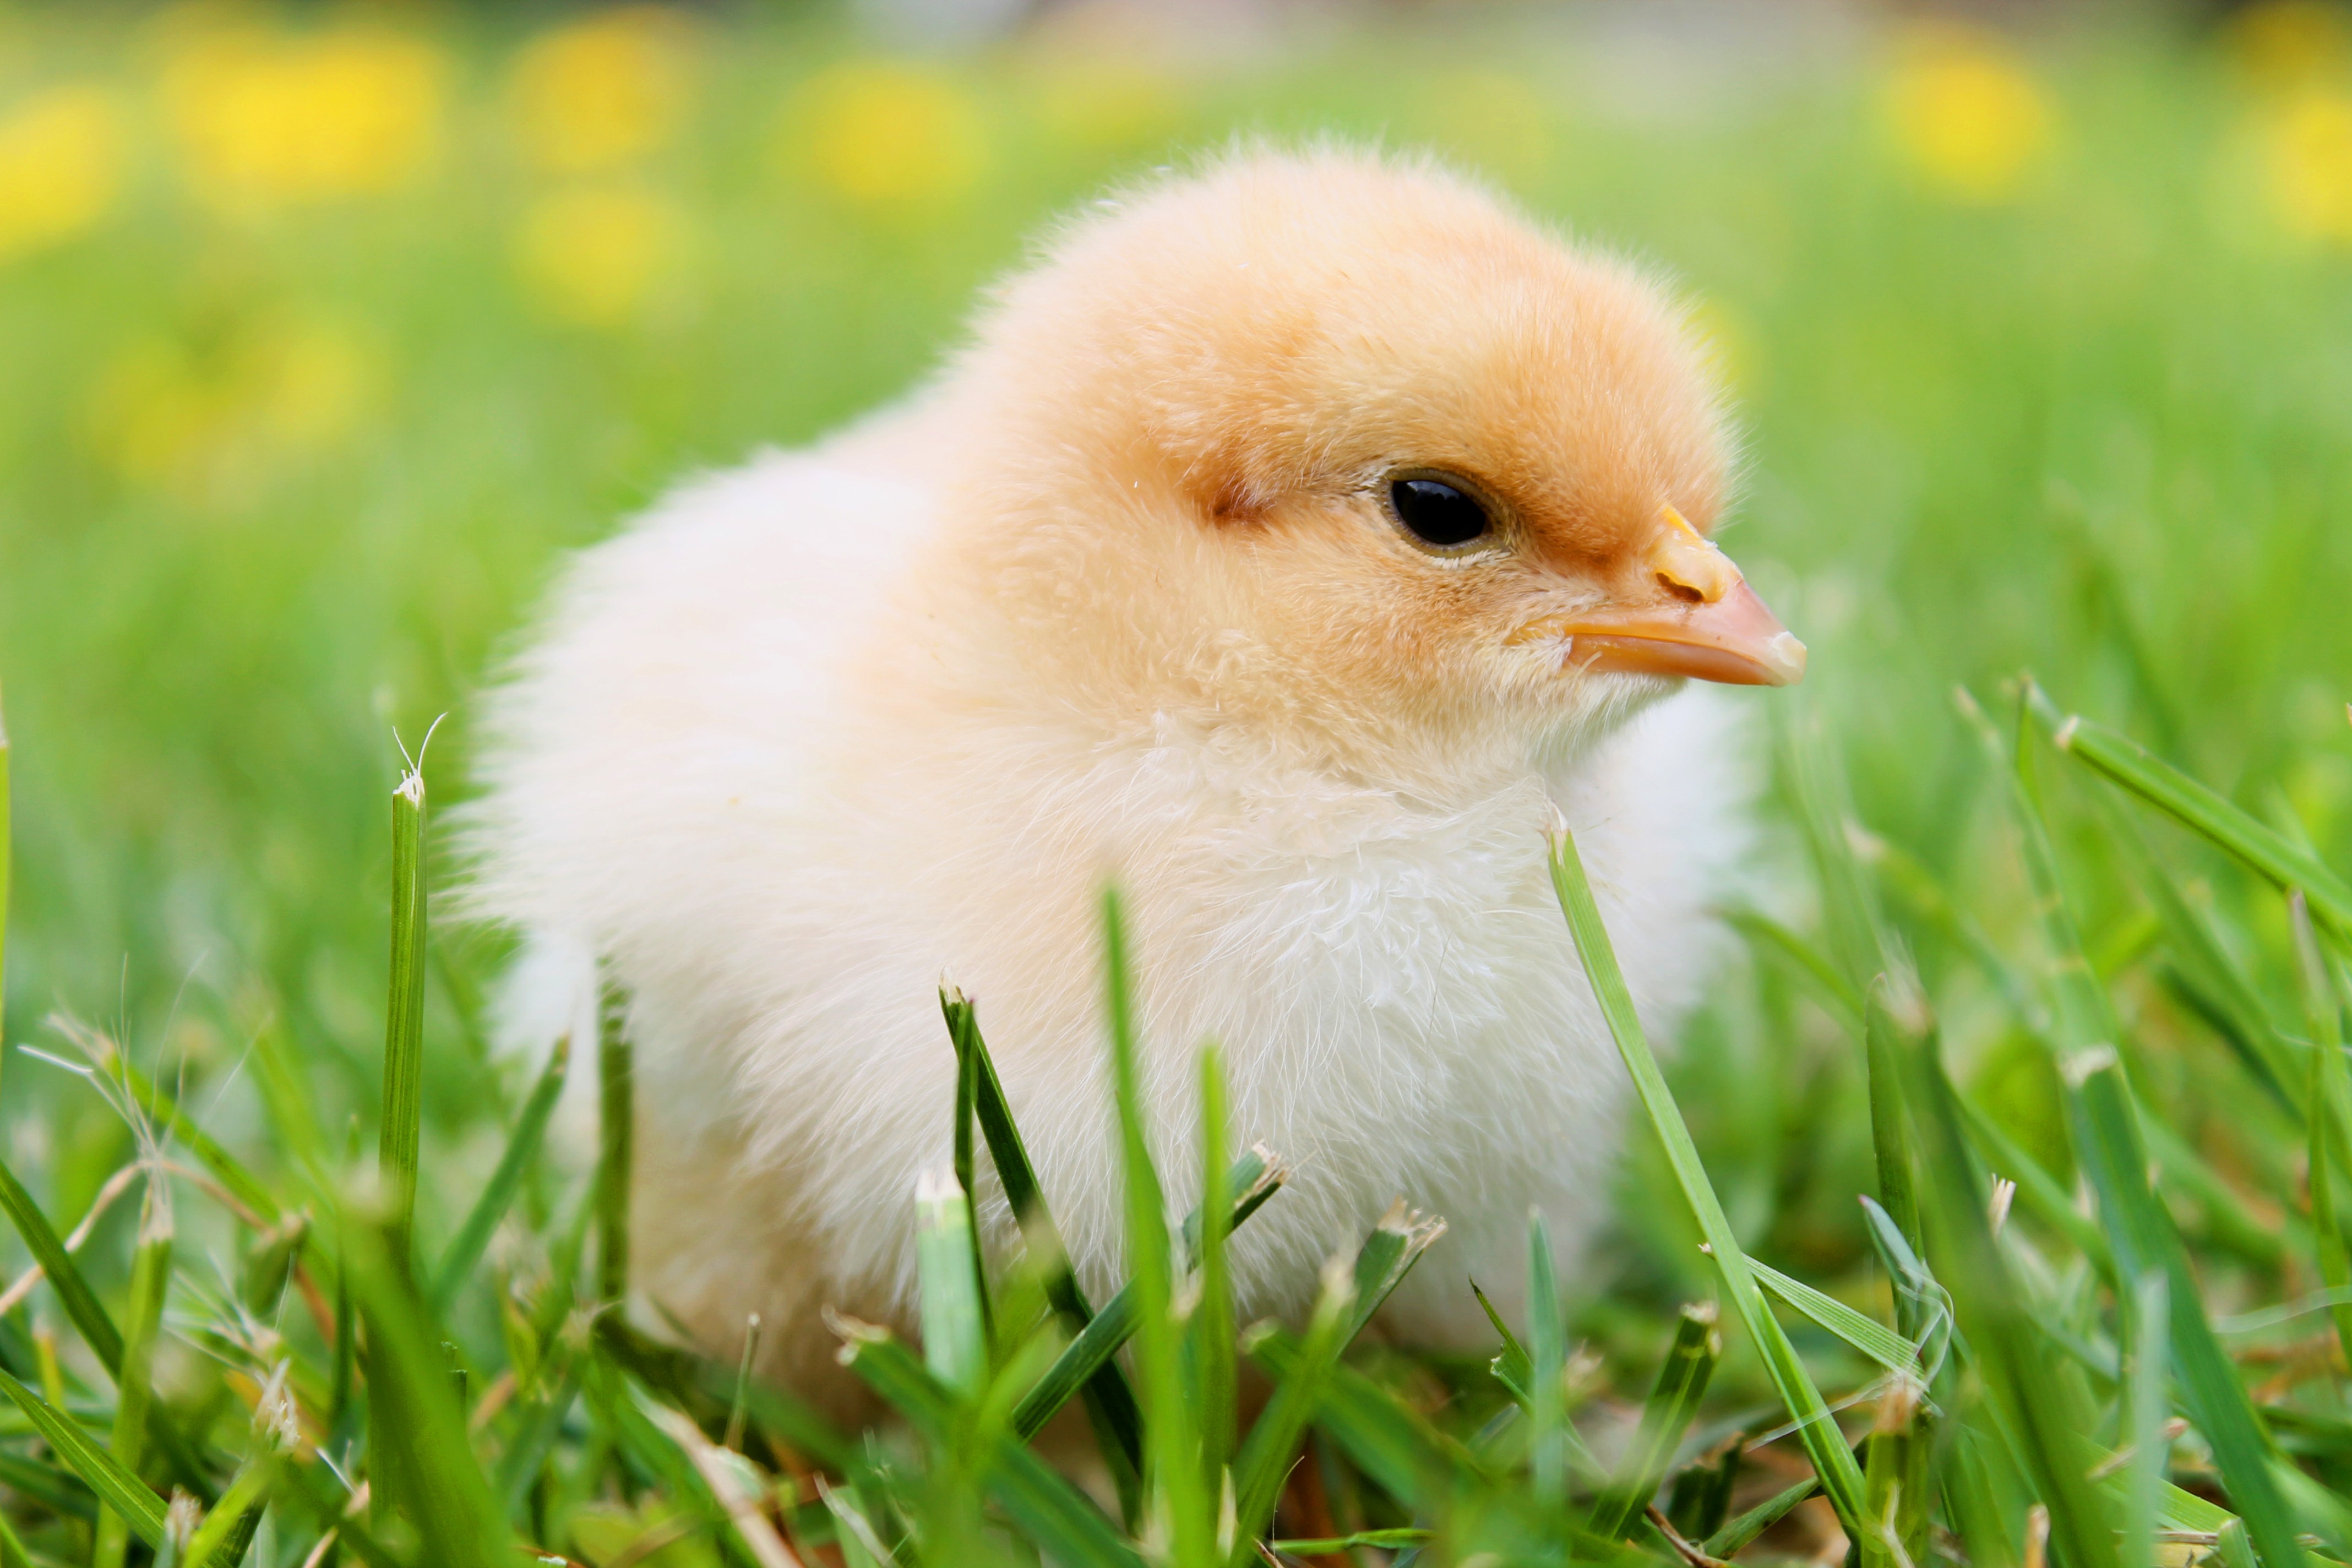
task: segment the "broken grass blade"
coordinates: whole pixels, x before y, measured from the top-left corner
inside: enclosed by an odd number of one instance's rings
[[[1400,1197],[1380,1219],[1360,1250],[1354,1267],[1355,1305],[1347,1337],[1351,1343],[1422,1257],[1446,1231],[1444,1219],[1410,1209]]]
[[[548,1060],[520,1112],[499,1163],[479,1197],[445,1251],[434,1276],[430,1304],[436,1315],[445,1314],[484,1253],[537,1156],[548,1124],[565,1083],[572,1051],[569,1033],[557,1037]]]
[[[389,997],[382,1097],[379,1169],[396,1256],[404,1268],[410,1266],[421,1135],[423,1026],[426,896],[422,845],[426,797],[423,775],[412,766],[393,793],[393,893],[391,916]]]
[[[1864,1490],[1860,1470],[1811,1380],[1763,1299],[1641,1026],[1571,834],[1563,826],[1552,832],[1550,862],[1554,886],[1597,999],[1654,1130],[1663,1143],[1685,1199],[1706,1240],[1737,1313],[1752,1339],[1836,1510],[1850,1532],[1860,1528]]]
[[[1684,1305],[1674,1339],[1645,1405],[1635,1435],[1620,1465],[1616,1479],[1593,1509],[1589,1526],[1594,1533],[1611,1541],[1622,1536],[1629,1523],[1646,1507],[1656,1491],[1699,1405],[1723,1348],[1716,1306],[1711,1301]]]
[[[986,1379],[989,1361],[969,1226],[971,1213],[965,1194],[950,1170],[931,1170],[919,1176],[916,1195],[920,1319],[926,1363],[935,1379],[967,1400],[976,1394]]]

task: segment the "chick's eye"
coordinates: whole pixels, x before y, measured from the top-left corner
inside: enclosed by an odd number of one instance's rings
[[[1403,526],[1421,542],[1442,548],[1456,548],[1479,540],[1490,531],[1490,521],[1483,505],[1476,499],[1452,484],[1427,477],[1394,479],[1390,488],[1391,505]]]

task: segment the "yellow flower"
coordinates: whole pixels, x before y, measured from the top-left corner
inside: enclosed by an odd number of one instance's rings
[[[363,26],[347,26],[300,37],[239,29],[202,33],[180,49],[164,70],[163,99],[192,184],[201,196],[219,209],[245,214],[320,198],[387,192],[407,184],[431,165],[439,149],[447,63],[437,47],[412,37]]]
[[[1887,83],[1886,107],[1898,144],[1919,173],[1946,194],[1968,201],[1990,202],[2011,197],[2047,148],[2053,114],[2044,89],[2015,49],[1990,36],[1940,30],[1918,37]]]
[[[788,110],[780,150],[788,166],[808,169],[824,187],[853,202],[878,207],[918,207],[964,196],[976,187],[989,160],[988,134],[979,108],[959,85],[936,70],[906,62],[848,61],[824,71],[803,86]]]
[[[20,102],[0,119],[0,261],[68,239],[90,228],[111,205],[119,191],[125,137],[121,113],[112,95],[89,84],[53,88]]]
[[[2305,237],[2352,244],[2352,98],[2339,91],[2315,91],[2298,97],[2258,122],[2258,146],[2264,187],[2274,212],[2289,230]]]
[[[2231,56],[2252,85],[2267,91],[2291,90],[2341,75],[2352,58],[2352,29],[2339,7],[2312,0],[2273,0],[2246,8],[2230,25],[2227,39]]]
[[[594,187],[559,191],[540,198],[527,210],[514,236],[513,258],[522,283],[535,303],[555,319],[576,325],[605,327],[619,325],[638,313],[683,248],[686,222],[673,203],[643,189]]]
[[[168,338],[144,339],[119,353],[100,375],[89,398],[89,426],[98,453],[128,480],[197,503],[240,503],[296,458],[341,447],[360,428],[383,379],[378,355],[350,327],[330,318],[291,311],[252,321],[206,355]]]
[[[509,88],[513,124],[524,153],[536,167],[556,174],[578,174],[618,168],[657,150],[673,137],[688,106],[691,63],[688,24],[678,14],[656,7],[636,6],[611,10],[546,32],[526,45],[515,62]]]

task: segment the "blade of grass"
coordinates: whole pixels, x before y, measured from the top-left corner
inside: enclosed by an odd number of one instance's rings
[[[1024,1143],[1014,1123],[991,1055],[977,1022],[976,1006],[958,993],[946,1005],[948,1025],[960,1050],[974,1062],[974,1110],[1009,1205],[1033,1249],[1048,1249],[1055,1262],[1045,1271],[1045,1289],[1049,1301],[1075,1336],[1082,1336],[1095,1314],[1071,1268]],[[1131,1519],[1139,1503],[1142,1443],[1142,1416],[1124,1372],[1106,1354],[1082,1385],[1089,1422],[1127,1513]]]
[[[1219,1494],[1236,1444],[1237,1332],[1226,1244],[1234,1227],[1234,1186],[1227,1156],[1228,1102],[1221,1052],[1210,1046],[1199,1057],[1201,1202],[1197,1211],[1197,1301],[1187,1331],[1193,1402],[1199,1414],[1202,1484],[1210,1496]]]
[[[169,1194],[158,1173],[152,1172],[142,1201],[124,1326],[124,1350],[117,1378],[117,1399],[110,1447],[123,1469],[136,1476],[143,1460],[150,1408],[153,1397],[152,1374],[155,1345],[163,1315],[174,1236]],[[127,1526],[119,1513],[109,1511],[98,1521],[92,1559],[93,1568],[121,1568],[128,1544]]]
[[[1651,1123],[1665,1148],[1685,1199],[1707,1242],[1735,1310],[1753,1341],[1837,1512],[1851,1534],[1861,1525],[1864,1489],[1860,1471],[1805,1368],[1769,1310],[1704,1168],[1678,1108],[1652,1053],[1620,970],[1572,837],[1563,825],[1550,834],[1552,880],[1594,992]]]
[[[0,1022],[5,1022],[6,940],[11,881],[12,826],[10,771],[11,765],[10,743],[6,728],[4,704],[0,704]]]
[[[1470,1282],[1471,1291],[1502,1342],[1503,1349],[1489,1362],[1489,1371],[1520,1405],[1530,1404],[1534,1371],[1531,1357],[1475,1279]]]
[[[380,1479],[390,1459],[399,1478],[398,1505],[416,1527],[430,1561],[449,1568],[493,1568],[509,1556],[504,1522],[475,1456],[441,1344],[407,1267],[405,1233],[388,1219],[346,1226],[343,1247],[366,1336],[365,1360],[372,1417],[370,1459],[372,1475]]]
[[[1384,1213],[1359,1251],[1354,1268],[1355,1306],[1348,1330],[1348,1342],[1352,1342],[1427,1250],[1446,1232],[1445,1220],[1412,1210],[1401,1197]]]
[[[1841,1027],[1858,1037],[1863,1028],[1863,995],[1840,972],[1835,963],[1803,937],[1777,921],[1754,910],[1734,909],[1725,911],[1725,919],[1754,945],[1778,960],[1813,996]]]
[[[250,1544],[275,1479],[275,1465],[265,1459],[247,1463],[194,1532],[181,1553],[184,1563],[205,1564],[208,1568],[237,1568]]]
[[[2099,1568],[2113,1562],[2114,1538],[2103,1500],[2084,1479],[2098,1457],[2086,1440],[2094,1420],[2077,1380],[2053,1373],[2043,1361],[2042,1341],[2002,1248],[1990,1230],[1984,1185],[1963,1137],[1959,1100],[1934,1056],[1920,1048],[1905,1058],[1906,1098],[1920,1139],[1923,1179],[1919,1191],[1936,1277],[1948,1287],[1975,1367],[1984,1382],[1994,1441],[1986,1449],[2006,1455],[2036,1497],[2049,1505],[2062,1560],[2072,1568]]]
[[[1675,1337],[1644,1407],[1636,1433],[1620,1464],[1612,1485],[1594,1505],[1589,1526],[1594,1534],[1614,1541],[1652,1500],[1693,1418],[1723,1349],[1716,1307],[1712,1301],[1685,1304],[1681,1310]]]
[[[2167,1281],[2162,1273],[2149,1273],[2137,1281],[2134,1320],[2136,1331],[2126,1414],[2132,1455],[2126,1472],[2121,1557],[2124,1563],[2153,1563],[2162,1491],[2168,1468],[2168,1443],[2161,1432],[2169,1413]]]
[[[389,999],[379,1146],[379,1178],[384,1192],[396,1258],[404,1268],[410,1266],[421,1135],[425,954],[426,933],[426,883],[421,849],[427,796],[422,773],[412,766],[393,793],[393,889]]]
[[[1915,1372],[1918,1366],[1918,1349],[1913,1342],[1843,1303],[1752,1258],[1747,1261],[1757,1283],[1765,1290],[1881,1366],[1894,1372]]]
[[[994,1500],[1050,1560],[1071,1568],[1143,1568],[1143,1559],[1120,1536],[1098,1510],[1040,1458],[1014,1443],[999,1440],[976,1458]],[[935,1445],[950,1441],[959,1429],[954,1400],[905,1348],[878,1328],[843,1321],[845,1342],[839,1358]]]
[[[2111,999],[2087,963],[2044,822],[2021,772],[2004,768],[2026,866],[2053,961],[2062,1042],[2068,1054],[2060,1064],[2078,1153],[2098,1196],[2117,1265],[2126,1279],[2159,1268],[2168,1279],[2172,1358],[2191,1417],[2204,1435],[2253,1544],[2270,1568],[2289,1568],[2303,1562],[2297,1527],[2271,1472],[2268,1436],[2206,1317],[2179,1232],[2147,1184],[2147,1144],[2116,1046],[2124,1035]],[[1977,728],[1996,761],[2002,759],[2000,737],[1979,713]],[[2021,704],[2021,731],[2034,709],[2032,688]]]
[[[1870,1111],[1881,1205],[1915,1252],[1923,1245],[1916,1204],[1913,1140],[1901,1091],[1897,1035],[1904,1028],[1893,1008],[1894,988],[1885,974],[1873,981],[1867,996],[1864,1039]],[[1917,1326],[1902,1321],[1898,1304],[1898,1331],[1916,1339]]]
[[[968,1399],[976,1395],[986,1378],[989,1360],[970,1232],[970,1210],[965,1194],[950,1171],[932,1170],[919,1176],[917,1188],[919,1297],[925,1357],[929,1372],[944,1386]]]
[[[2082,1252],[2106,1279],[2116,1278],[2116,1266],[2105,1238],[2099,1227],[2077,1210],[2063,1186],[1979,1108],[1963,1100],[1958,1107],[1969,1140],[1994,1173],[2013,1182],[2025,1206]]]
[[[45,1215],[5,1163],[0,1159],[0,1202],[35,1260],[42,1267],[48,1284],[76,1331],[112,1377],[120,1373],[123,1346],[121,1332],[98,1299]]]
[[[159,1545],[163,1538],[164,1505],[152,1490],[117,1461],[83,1431],[79,1423],[8,1373],[0,1370],[0,1391],[12,1399],[41,1435],[59,1461],[69,1468],[150,1547]]]
[[[557,1037],[548,1060],[521,1109],[499,1163],[464,1222],[446,1247],[435,1272],[429,1303],[436,1317],[446,1314],[487,1247],[539,1153],[546,1130],[567,1079],[572,1045],[569,1034]]]
[[[2078,715],[2061,717],[2037,689],[2028,693],[2037,718],[2049,728],[2059,749],[2106,779],[2163,811],[2273,883],[2282,892],[2302,887],[2314,910],[2342,937],[2352,938],[2352,890],[2330,868],[2274,829],[2200,782],[2156,756],[2117,731]]]
[[[2347,1071],[2343,1050],[2342,1016],[2303,896],[2298,889],[2288,900],[2312,1050],[2308,1093],[2308,1179],[2315,1268],[2325,1287],[2342,1292],[2352,1287],[2352,1266],[2334,1200],[2334,1173],[2352,1170],[2352,1145],[2341,1130],[2352,1124],[2352,1072]],[[2330,1309],[2341,1352],[2352,1358],[2352,1296]]]
[[[1738,1516],[1701,1543],[1701,1550],[1710,1557],[1727,1560],[1757,1538],[1820,1489],[1819,1477],[1810,1477],[1792,1485]]]
[[[1135,1299],[1131,1283],[1104,1304],[1016,1406],[1011,1426],[1023,1441],[1034,1436],[1068,1399],[1087,1387],[1097,1370],[1107,1365],[1135,1331]],[[1241,1194],[1231,1205],[1228,1234],[1248,1219],[1280,1187],[1287,1173],[1262,1150],[1255,1150],[1234,1162],[1226,1177],[1226,1190]],[[1186,1240],[1197,1234],[1201,1213],[1197,1209],[1184,1224]]]
[[[942,985],[940,995],[958,1063],[953,1128],[953,1175],[965,1198],[967,1226],[971,1242],[972,1273],[979,1288],[979,1309],[984,1343],[993,1349],[997,1335],[985,1258],[982,1254],[976,1178],[975,1125],[979,1065],[973,1051],[969,1048],[968,1031],[957,1027],[956,1005],[961,1002],[967,1016],[971,1008],[961,994]]]
[[[1280,1383],[1241,1446],[1234,1464],[1234,1487],[1238,1530],[1235,1562],[1244,1561],[1270,1526],[1285,1479],[1297,1458],[1305,1431],[1321,1405],[1331,1373],[1344,1350],[1354,1301],[1353,1273],[1336,1259],[1325,1269],[1320,1295],[1292,1368]],[[1255,1328],[1244,1339],[1244,1349],[1254,1350],[1261,1331]]]
[[[630,1208],[635,1136],[633,1047],[625,1033],[625,1007],[615,987],[607,991],[600,1009],[599,1078],[600,1154],[595,1190],[598,1238],[598,1290],[600,1300],[621,1301],[627,1297],[630,1257]]]
[[[1315,1420],[1364,1473],[1402,1504],[1424,1515],[1436,1508],[1451,1477],[1476,1477],[1481,1471],[1470,1455],[1376,1380],[1341,1363],[1331,1369]],[[1298,1339],[1287,1332],[1261,1324],[1249,1337],[1249,1357],[1278,1386],[1300,1373],[1304,1351]]]
[[[1529,1211],[1528,1263],[1529,1460],[1533,1492],[1539,1506],[1557,1506],[1566,1495],[1568,1447],[1563,1435],[1569,1428],[1565,1381],[1567,1351],[1565,1321],[1558,1297],[1557,1264],[1547,1224],[1539,1210]]]
[[[1164,1508],[1172,1559],[1179,1568],[1207,1568],[1215,1556],[1216,1503],[1202,1481],[1196,1414],[1185,1394],[1179,1328],[1173,1316],[1174,1267],[1164,1192],[1150,1152],[1123,905],[1116,889],[1106,889],[1102,902],[1102,926],[1111,1054],[1111,1077],[1124,1177],[1129,1287],[1136,1295],[1136,1364],[1143,1390],[1146,1505]]]

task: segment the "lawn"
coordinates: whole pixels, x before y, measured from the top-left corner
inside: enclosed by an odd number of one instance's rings
[[[810,437],[908,386],[1038,226],[1110,185],[1244,137],[1339,136],[1439,150],[1582,237],[1652,263],[1689,295],[1739,395],[1748,461],[1729,547],[1813,653],[1806,686],[1772,696],[1772,849],[1745,963],[1664,1067],[1736,1247],[1845,1304],[1762,1308],[1685,1200],[1696,1171],[1637,1126],[1613,1228],[1579,1290],[1490,1371],[1360,1349],[1330,1375],[1350,1307],[1255,1348],[1297,1394],[1236,1473],[1311,1425],[1320,1503],[1280,1521],[1418,1531],[1346,1551],[1514,1563],[1673,1552],[1629,1498],[1744,1558],[1830,1553],[1870,1509],[1864,1559],[2040,1563],[2031,1502],[2067,1568],[2215,1552],[2234,1565],[2351,1545],[2352,1419],[2330,1290],[2352,1287],[2335,1190],[2352,1175],[2352,1096],[2337,1040],[2352,975],[2352,23],[2332,8],[2280,4],[2201,34],[2120,12],[2027,37],[1751,12],[1453,11],[1245,42],[1147,37],[1090,13],[962,54],[893,56],[832,25],[714,13],[549,14],[0,10],[0,661],[13,792],[0,1152],[24,1186],[6,1273],[102,1203],[73,1269],[0,1312],[0,1362],[32,1404],[0,1420],[0,1563],[125,1560],[73,1431],[156,1482],[273,1497],[252,1561],[299,1563],[321,1532],[368,1424],[403,1458],[372,1519],[388,1561],[490,1561],[499,1530],[596,1564],[761,1561],[766,1548],[913,1562],[1122,1560],[1127,1523],[1175,1563],[1218,1562],[1215,1485],[1164,1455],[1223,1447],[1164,1393],[1234,1358],[1187,1326],[1141,1334],[1130,1365],[1164,1501],[1151,1521],[1091,1515],[988,1426],[1059,1342],[1021,1334],[1045,1280],[998,1279],[995,1341],[924,1352],[946,1415],[860,1446],[575,1312],[599,1288],[593,1188],[553,1158],[520,1158],[483,1268],[444,1302],[347,1194],[381,1139],[395,783],[439,715],[425,773],[435,810],[464,797],[474,700],[566,548],[598,540],[679,475]],[[441,921],[421,963],[419,1256],[443,1259],[525,1111],[537,1063],[497,1058],[482,1010],[502,940]],[[1805,1501],[1748,1545],[1729,1521],[1807,1475],[1803,1432],[1778,1437],[1799,1363],[1866,1450],[1856,1497]],[[124,1418],[93,1312],[153,1352],[157,1416]],[[1668,1372],[1714,1360],[1679,1306],[1720,1302],[1722,1365],[1686,1400]],[[122,1084],[106,1040],[180,1100],[206,1146]],[[165,1534],[130,1496],[131,1560]],[[1986,1221],[1991,1177],[2018,1182],[2012,1219]],[[451,1389],[488,1409],[464,1441]],[[293,1441],[246,1436],[257,1404]],[[426,881],[452,875],[428,828]]]

